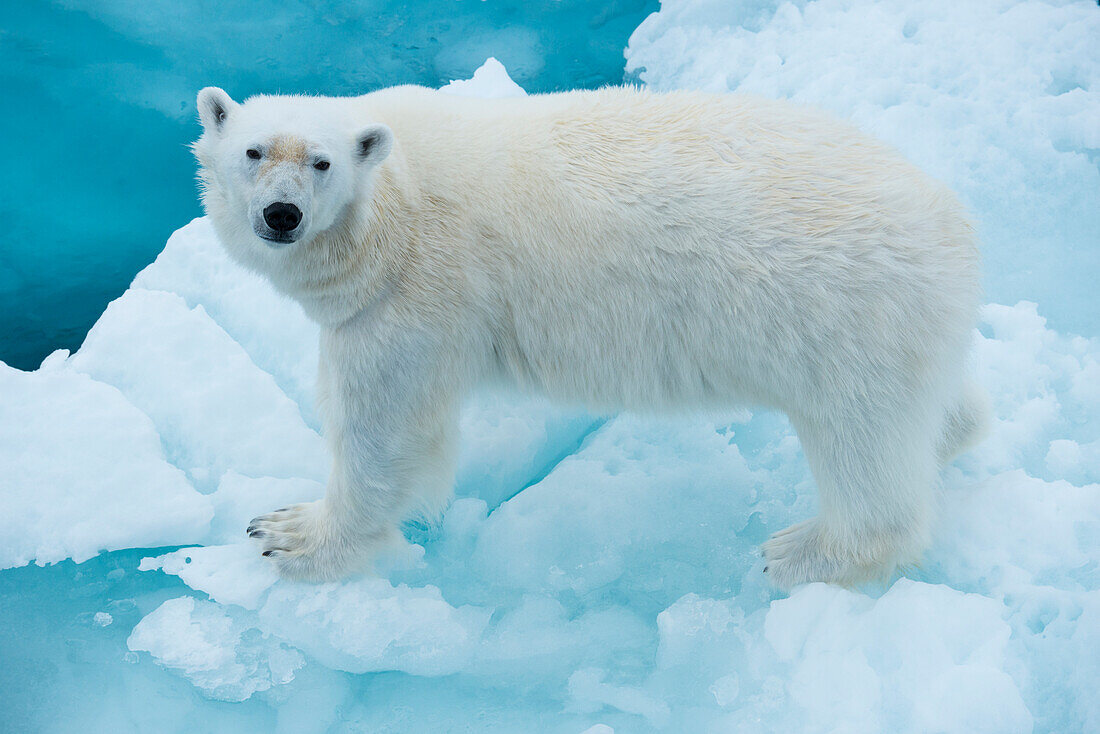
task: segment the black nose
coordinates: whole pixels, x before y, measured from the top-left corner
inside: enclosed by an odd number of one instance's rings
[[[288,232],[296,228],[300,222],[302,217],[301,211],[293,204],[282,202],[277,202],[267,206],[263,211],[264,219],[268,226],[278,232]]]

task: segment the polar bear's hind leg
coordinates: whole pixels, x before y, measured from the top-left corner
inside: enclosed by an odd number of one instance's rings
[[[813,418],[791,416],[817,483],[820,499],[820,516],[776,533],[763,547],[768,574],[778,587],[788,589],[802,582],[821,581],[850,585],[887,576],[899,566],[915,562],[927,543],[934,498],[934,486],[938,465],[933,418],[920,415],[867,415],[867,410],[840,410]]]

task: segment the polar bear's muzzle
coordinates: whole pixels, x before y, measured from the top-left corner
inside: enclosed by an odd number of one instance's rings
[[[249,217],[254,233],[269,245],[283,245],[297,242],[307,236],[311,223],[312,183],[304,177],[297,163],[272,161],[270,168],[261,171],[249,208]]]
[[[254,233],[260,238],[270,244],[289,244],[300,240],[305,234],[309,226],[309,218],[303,211],[299,204],[280,198],[270,203],[257,202],[251,209],[251,220]]]
[[[276,234],[276,238],[283,242],[283,238],[291,236],[298,227],[302,219],[302,211],[292,203],[284,202],[274,202],[263,209],[263,219],[266,225]]]

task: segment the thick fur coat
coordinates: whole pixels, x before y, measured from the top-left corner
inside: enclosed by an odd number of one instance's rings
[[[441,508],[451,490],[459,405],[479,383],[501,382],[597,410],[681,411],[761,404],[785,412],[797,431],[820,492],[820,515],[777,534],[764,546],[769,576],[782,588],[814,580],[853,583],[916,559],[928,539],[938,467],[975,439],[984,421],[984,398],[964,378],[964,363],[979,300],[979,259],[973,231],[954,196],[887,146],[828,116],[784,102],[696,93],[659,94],[618,88],[496,100],[467,99],[416,87],[398,87],[355,98],[257,97],[239,105],[217,88],[198,95],[204,134],[196,144],[207,211],[231,257],[268,278],[323,327],[319,395],[335,466],[324,500],[263,515],[249,529],[284,575],[327,580],[361,570],[410,513]],[[274,203],[301,215],[291,231],[270,216]]]

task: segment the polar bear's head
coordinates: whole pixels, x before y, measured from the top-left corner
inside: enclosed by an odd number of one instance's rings
[[[220,88],[210,87],[200,90],[197,102],[203,133],[193,147],[200,164],[204,203],[226,243],[239,258],[249,261],[263,259],[262,250],[281,249],[307,242],[334,225],[367,184],[371,172],[391,153],[393,134],[384,124],[355,124],[336,100],[295,96],[258,96],[238,105]]]

